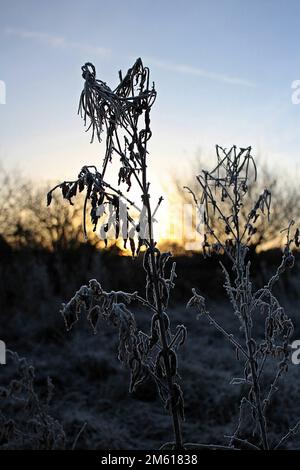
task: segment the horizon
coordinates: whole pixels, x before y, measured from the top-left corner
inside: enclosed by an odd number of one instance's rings
[[[300,67],[296,47],[300,37],[296,22],[300,4],[296,1],[290,0],[288,9],[279,1],[263,0],[246,5],[237,0],[189,2],[154,2],[150,9],[145,1],[130,1],[136,15],[131,15],[131,9],[118,0],[113,15],[113,29],[110,25],[111,7],[103,1],[88,0],[84,5],[79,2],[72,2],[72,18],[68,17],[71,4],[68,0],[47,5],[31,0],[22,6],[15,0],[0,2],[2,13],[0,20],[1,54],[0,79],[5,88],[5,104],[0,105],[1,140],[0,145],[0,161],[4,168],[13,171],[17,168],[27,177],[42,183],[73,178],[87,162],[100,168],[105,147],[104,142],[90,144],[90,134],[85,132],[83,121],[77,114],[78,101],[83,85],[81,66],[89,60],[95,64],[98,78],[106,82],[112,89],[117,83],[120,68],[124,74],[137,57],[141,57],[145,65],[150,66],[150,78],[155,81],[158,96],[151,112],[151,123],[153,134],[150,145],[150,174],[152,191],[157,199],[162,195],[169,199],[175,173],[180,174],[182,186],[188,184],[196,158],[208,163],[215,159],[215,143],[230,148],[233,144],[243,147],[252,146],[253,156],[287,179],[299,177],[298,148],[300,144],[300,107],[298,98]],[[161,207],[159,212],[163,232],[168,231],[168,199]],[[140,194],[133,185],[133,200],[140,201]],[[143,25],[141,33],[136,30],[135,24]],[[116,181],[113,167],[109,172]],[[255,24],[255,33],[248,27]]]

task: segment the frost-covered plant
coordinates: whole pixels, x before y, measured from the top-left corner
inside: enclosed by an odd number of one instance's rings
[[[10,362],[14,365],[17,370],[15,377],[5,386],[0,386],[0,449],[22,449],[45,450],[64,449],[66,437],[63,428],[60,423],[49,414],[49,405],[52,398],[54,387],[49,377],[47,383],[47,394],[45,400],[41,400],[35,389],[35,373],[34,369],[25,358],[20,358],[17,353],[7,350],[7,355]]]
[[[129,367],[131,372],[130,391],[132,391],[149,376],[155,381],[161,399],[165,407],[172,415],[174,431],[174,441],[171,445],[178,449],[182,448],[181,423],[184,414],[183,396],[177,371],[177,349],[185,341],[186,331],[184,325],[178,325],[173,333],[167,311],[170,292],[174,285],[175,275],[175,262],[167,275],[166,266],[172,253],[161,253],[156,245],[153,233],[153,220],[162,198],[158,200],[156,207],[152,208],[150,200],[150,184],[147,173],[148,159],[148,142],[152,134],[150,127],[150,111],[156,97],[154,85],[150,85],[149,69],[143,65],[141,58],[137,60],[124,77],[119,72],[120,84],[112,91],[107,84],[96,78],[95,66],[87,62],[82,68],[85,84],[80,98],[79,111],[92,134],[92,142],[96,136],[99,142],[105,134],[105,155],[101,171],[94,166],[84,166],[75,181],[66,181],[58,185],[48,193],[48,204],[51,204],[53,190],[60,188],[64,197],[72,203],[72,198],[79,192],[86,191],[83,220],[84,230],[86,236],[86,217],[88,201],[91,205],[90,216],[95,231],[101,221],[100,233],[107,243],[107,233],[114,228],[116,240],[121,235],[125,243],[129,240],[133,257],[139,254],[140,250],[144,249],[144,267],[146,275],[146,294],[144,298],[137,293],[105,292],[99,282],[91,280],[87,286],[82,286],[70,301],[63,305],[62,312],[67,328],[71,328],[83,311],[86,315],[95,333],[101,319],[119,327],[119,360]],[[134,302],[150,309],[152,316],[149,335],[138,330],[134,316],[128,306]],[[126,183],[128,192],[134,180],[141,193],[141,209],[119,190],[120,184]],[[107,169],[113,158],[120,161],[117,188],[107,181]],[[132,209],[139,214],[137,223],[132,215]]]
[[[242,339],[237,338],[218,323],[207,309],[205,299],[194,290],[188,306],[196,308],[201,316],[205,317],[232,345],[242,366],[243,376],[232,379],[232,384],[242,385],[243,395],[241,401],[238,425],[229,440],[229,447],[238,447],[256,449],[278,448],[300,428],[300,421],[277,443],[270,443],[268,432],[268,409],[274,394],[278,389],[280,379],[288,370],[290,359],[290,342],[293,331],[293,324],[274,294],[274,286],[284,272],[293,267],[294,259],[291,249],[293,241],[299,247],[299,230],[292,236],[293,221],[286,230],[286,239],[281,263],[276,272],[265,286],[256,290],[251,282],[250,262],[247,258],[248,249],[260,218],[270,216],[271,194],[266,188],[260,195],[245,218],[240,216],[248,197],[249,185],[252,179],[256,180],[256,169],[250,147],[238,149],[234,146],[228,151],[217,145],[217,166],[211,171],[204,171],[196,177],[200,187],[200,199],[190,190],[195,202],[203,216],[203,253],[207,256],[214,253],[226,255],[231,265],[231,272],[220,262],[225,278],[225,289],[240,326]],[[259,334],[257,324],[259,315],[264,317],[264,331]],[[268,362],[273,368],[274,376],[270,381],[265,373]],[[211,221],[218,219],[217,230]]]

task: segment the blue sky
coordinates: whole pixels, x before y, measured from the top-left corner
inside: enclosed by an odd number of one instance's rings
[[[265,158],[273,165],[298,165],[300,144],[300,105],[293,105],[291,99],[291,82],[300,78],[300,2],[296,0],[184,0],[138,0],[32,1],[0,0],[0,80],[5,80],[7,91],[7,105],[0,105],[0,160],[8,167],[18,167],[35,178],[53,179],[73,177],[84,163],[98,163],[103,150],[98,144],[89,145],[89,135],[84,133],[83,124],[76,114],[82,83],[80,66],[87,61],[95,62],[98,76],[112,86],[117,83],[117,73],[120,68],[125,71],[139,55],[150,68],[158,91],[158,97],[152,115],[153,138],[151,143],[153,171],[159,180],[175,169],[183,178],[189,162],[200,149],[203,155],[213,155],[214,144],[252,146],[255,154]]]

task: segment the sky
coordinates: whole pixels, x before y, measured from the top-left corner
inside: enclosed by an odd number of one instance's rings
[[[159,188],[175,170],[184,182],[190,163],[197,153],[213,159],[215,144],[224,145],[253,146],[253,154],[267,160],[271,166],[280,166],[284,169],[297,167],[300,160],[300,106],[292,103],[292,82],[300,79],[300,2],[296,0],[137,0],[80,0],[38,0],[0,0],[0,79],[6,88],[6,104],[0,104],[0,160],[6,168],[18,168],[35,179],[72,179],[84,163],[99,164],[104,147],[96,143],[90,144],[90,136],[84,132],[83,123],[77,115],[78,100],[82,88],[81,65],[87,61],[94,62],[98,76],[113,88],[117,83],[119,69],[126,71],[138,56],[149,66],[159,95],[152,111],[151,167],[154,183]]]

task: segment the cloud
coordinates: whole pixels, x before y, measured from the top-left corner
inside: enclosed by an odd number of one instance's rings
[[[111,52],[108,48],[94,46],[83,42],[69,41],[65,37],[48,33],[35,31],[31,31],[18,28],[7,28],[3,31],[8,35],[12,35],[21,39],[30,40],[34,40],[47,45],[54,48],[58,48],[62,49],[78,51],[86,54],[95,55],[103,57],[109,56]]]
[[[98,47],[87,43],[68,40],[63,36],[42,32],[27,30],[19,28],[7,28],[3,31],[8,35],[11,35],[26,40],[34,40],[54,48],[58,48],[68,50],[72,50],[94,56],[107,57],[111,55],[111,50],[104,47]],[[245,86],[255,88],[256,84],[248,80],[241,78],[212,72],[193,66],[182,64],[178,64],[153,58],[145,58],[144,56],[143,60],[161,69],[172,72],[193,76],[201,77],[233,85]]]
[[[176,64],[164,61],[151,58],[144,58],[144,62],[146,62],[161,69],[172,72],[201,77],[220,82],[227,83],[233,85],[239,85],[249,87],[256,87],[256,84],[252,82],[242,78],[230,76],[224,74],[220,74],[212,72],[199,68],[187,65],[181,64]]]

